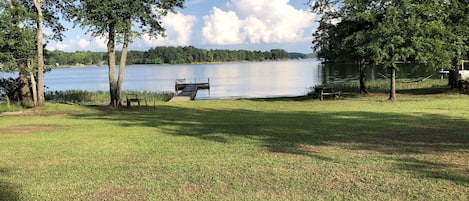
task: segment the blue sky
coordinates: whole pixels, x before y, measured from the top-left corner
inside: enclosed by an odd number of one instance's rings
[[[311,53],[311,35],[317,25],[315,15],[309,11],[308,0],[186,0],[185,8],[179,9],[163,18],[163,25],[166,29],[167,38],[151,39],[145,35],[136,40],[128,48],[132,50],[147,50],[152,47],[159,46],[181,46],[192,45],[199,48],[210,49],[236,49],[259,50],[264,51],[276,48],[284,49],[290,52],[296,52]],[[94,51],[106,51],[105,38],[96,38],[85,34],[84,30],[68,25],[65,34],[65,39],[61,42],[50,42],[46,48],[67,51],[87,50]]]

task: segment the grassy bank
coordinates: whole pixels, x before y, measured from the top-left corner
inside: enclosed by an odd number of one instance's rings
[[[63,103],[68,103],[93,104],[105,104],[109,103],[110,96],[108,91],[97,91],[75,90],[68,90],[64,91],[58,91],[48,92],[44,95],[47,101]],[[174,92],[161,92],[139,91],[123,91],[121,94],[121,98],[125,101],[128,94],[136,94],[140,98],[144,98],[147,102],[152,104],[156,102],[164,101],[168,101],[174,96]]]
[[[98,106],[85,106],[49,103],[44,111],[13,114],[3,113],[0,117],[0,200],[227,200],[467,200],[469,193],[469,106],[467,95],[450,94],[417,95],[405,93],[399,95],[399,102],[388,102],[386,94],[322,101],[305,98],[287,99],[227,100],[212,100],[181,103],[161,103],[155,108],[125,109],[117,111]]]
[[[19,104],[12,104],[8,105],[7,103],[0,103],[0,113],[5,112],[10,112],[23,110],[26,109]]]
[[[68,90],[64,91],[50,91],[45,93],[45,97],[46,101],[50,102],[61,103],[70,103],[86,105],[104,105],[109,104],[110,97],[109,92],[105,91],[97,91],[75,90]],[[151,106],[155,106],[159,102],[165,102],[170,100],[174,96],[174,92],[161,92],[139,91],[132,91],[126,90],[121,93],[122,104],[126,105],[126,97],[130,94],[134,94],[138,96],[138,98],[146,100],[146,105]],[[33,102],[29,105],[21,105],[21,103],[14,101],[7,105],[6,101],[0,100],[0,113],[5,112],[10,112],[17,111],[26,110],[33,107]],[[135,96],[129,96],[130,99]],[[142,105],[145,105],[145,102],[142,102]]]

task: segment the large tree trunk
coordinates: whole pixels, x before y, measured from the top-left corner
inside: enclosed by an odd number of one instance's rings
[[[108,52],[108,74],[109,78],[110,94],[110,106],[114,107],[115,108],[119,107],[121,101],[120,100],[120,96],[117,83],[116,80],[115,63],[116,59],[115,42],[115,35],[116,37],[115,29],[114,25],[108,25],[110,26],[109,30],[108,42],[107,46]]]
[[[396,69],[393,64],[390,68],[391,72],[390,87],[390,91],[389,100],[394,101],[396,100]]]
[[[37,84],[37,88],[38,98],[36,107],[42,107],[45,105],[44,88],[43,74],[44,68],[43,47],[43,16],[41,6],[41,2],[44,0],[34,0],[34,4],[36,8],[38,14],[36,23],[37,25],[37,51],[38,67],[37,80],[38,80]]]
[[[32,102],[31,92],[28,78],[26,74],[26,66],[24,63],[20,63],[19,66],[19,77],[20,89],[19,87],[20,96],[22,104],[26,104],[27,105]]]
[[[38,95],[37,94],[37,85],[33,69],[32,68],[31,61],[28,61],[28,67],[30,75],[31,85],[33,97],[33,100],[34,106],[37,106]]]
[[[456,69],[458,68],[454,69],[453,69],[449,71],[448,80],[448,84],[452,90],[454,88],[459,88],[459,70]]]
[[[363,61],[360,61],[359,63],[360,83],[360,93],[363,94],[369,94],[368,89],[368,87],[366,83],[366,74],[365,65]]]
[[[448,79],[451,89],[455,88],[459,88],[459,82],[460,76],[459,78],[460,60],[460,53],[458,52],[456,52],[456,56],[454,57],[452,61],[452,65],[453,69],[450,70],[449,73]]]
[[[124,34],[124,39],[121,56],[119,67],[117,86],[118,89],[117,94],[120,98],[120,94],[123,82],[125,69],[126,63],[127,54],[128,50],[128,46],[130,39],[130,31]]]

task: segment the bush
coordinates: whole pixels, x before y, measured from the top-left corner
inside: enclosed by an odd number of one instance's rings
[[[19,94],[18,92],[21,86],[17,79],[11,78],[0,78],[0,101],[9,101],[18,100],[20,99]]]

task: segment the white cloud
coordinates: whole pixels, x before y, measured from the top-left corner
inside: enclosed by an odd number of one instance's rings
[[[90,42],[82,38],[81,38],[78,43],[78,46],[83,49],[87,48],[90,44]]]
[[[191,40],[192,32],[192,28],[196,21],[196,17],[189,15],[185,15],[181,13],[167,13],[169,14],[162,19],[162,25],[166,30],[165,35],[166,33],[166,38],[160,38],[156,39],[152,38],[147,34],[143,35],[143,40],[146,45],[153,46],[164,45],[168,46],[172,46],[189,45]]]
[[[84,39],[88,37],[84,35],[85,38],[81,38],[84,36],[77,36],[76,39],[72,39],[66,40],[62,42],[53,42],[49,45],[47,47],[48,50],[59,50],[69,52],[84,50],[97,51],[101,51],[106,49],[107,48],[106,43],[106,38],[102,37],[98,37],[94,38],[87,36],[91,39]]]
[[[210,16],[205,16],[203,17],[205,25],[202,30],[202,33],[204,37],[204,41],[208,43],[221,44],[231,45],[232,44],[238,44],[242,43],[242,39],[240,31],[241,22],[235,12],[231,11],[225,12],[218,8],[214,7]]]
[[[100,37],[95,37],[94,40],[95,48],[98,49],[107,49],[107,39],[105,37],[99,36]]]
[[[209,16],[204,16],[204,27],[202,31],[204,42],[211,44],[224,45],[228,45],[248,43],[254,44],[265,43],[272,43],[295,42],[303,40],[311,35],[310,30],[315,15],[308,11],[303,10],[299,10],[290,5],[288,0],[230,0],[227,4],[228,11],[224,11],[218,8],[214,7]]]
[[[51,50],[59,50],[64,51],[69,49],[70,47],[70,45],[64,43],[58,42],[60,43],[56,43],[55,46],[52,46]]]

